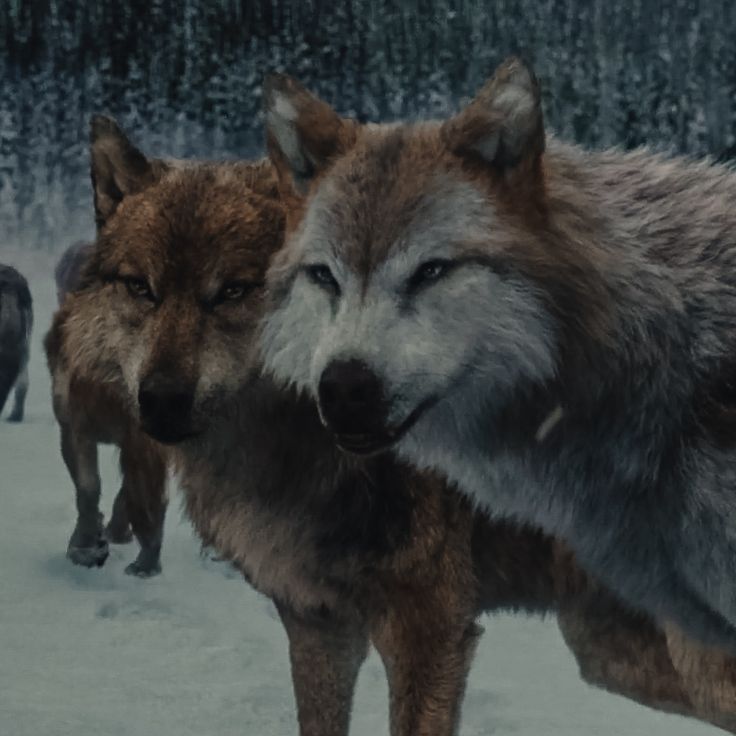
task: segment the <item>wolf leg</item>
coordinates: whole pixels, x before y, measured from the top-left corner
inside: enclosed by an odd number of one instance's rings
[[[668,623],[664,625],[668,647],[673,664],[682,679],[684,687],[693,703],[699,718],[710,722],[732,733],[736,733],[736,658],[714,648],[707,647],[686,637],[681,630],[673,624]]]
[[[133,540],[133,534],[131,529],[127,504],[125,485],[122,485],[115,498],[112,509],[111,517],[105,529],[105,534],[109,542],[116,544],[126,544]]]
[[[626,609],[612,597],[600,592],[578,602],[564,605],[557,616],[563,637],[576,658],[583,679],[590,684],[623,696],[655,709],[687,716],[716,725],[725,730],[736,733],[736,659],[689,639],[673,624],[665,624],[663,632],[645,615]]]
[[[626,697],[649,707],[683,715],[695,716],[694,708],[679,674],[672,663],[664,634],[646,614],[631,611],[609,595],[601,591],[581,594],[578,598],[562,603],[558,612],[558,624],[564,639],[577,661],[582,679],[589,684]]]
[[[8,418],[8,422],[22,422],[24,415],[25,401],[29,385],[28,366],[27,358],[17,379],[15,385],[14,407]]]
[[[9,360],[0,354],[0,415],[4,408],[7,398],[16,382],[19,371],[19,364],[17,360]]]
[[[474,615],[462,606],[455,607],[445,599],[443,587],[418,592],[414,595],[389,595],[390,608],[372,634],[373,641],[384,662],[389,682],[391,736],[453,736],[458,733],[461,708],[467,677],[478,642],[483,630],[474,621]]]
[[[90,567],[103,565],[108,556],[109,552],[108,544],[104,537],[102,522],[102,515],[99,510],[100,488],[100,481],[98,469],[97,444],[88,438],[77,436],[68,424],[61,424],[61,448],[63,458],[75,486],[78,517],[75,528],[68,543],[67,557],[76,564]]]
[[[296,698],[300,736],[348,736],[354,690],[360,668],[366,656],[368,647],[368,634],[365,626],[359,620],[350,622],[301,616],[285,605],[276,604],[288,637],[293,685]]]
[[[166,463],[161,449],[134,429],[122,444],[120,459],[123,483],[120,493],[125,502],[132,531],[140,545],[140,551],[135,561],[126,567],[126,573],[142,577],[154,576],[161,572],[160,560],[165,514],[167,505],[166,484]]]

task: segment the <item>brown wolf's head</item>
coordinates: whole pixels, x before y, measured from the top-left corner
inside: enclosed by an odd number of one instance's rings
[[[283,216],[271,167],[266,163],[177,164],[147,159],[109,118],[95,117],[91,127],[92,176],[98,232],[94,253],[82,276],[81,290],[70,297],[67,341],[78,363],[86,363],[88,372],[118,385],[145,431],[161,442],[174,442],[203,431],[211,414],[226,405],[235,393],[250,377],[254,364],[255,332],[260,314],[266,270],[272,253],[282,244]]]
[[[362,126],[343,118],[288,77],[273,75],[267,81],[265,93],[269,148],[287,207],[288,246],[275,259],[269,278],[274,307],[264,325],[263,353],[266,366],[278,377],[307,389],[318,399],[321,413],[344,448],[367,453],[397,440],[420,418],[452,395],[451,406],[463,406],[462,391],[474,409],[491,394],[497,397],[513,388],[519,380],[545,380],[554,373],[557,337],[548,302],[557,273],[549,255],[547,219],[548,204],[543,157],[545,142],[538,85],[532,72],[517,59],[503,64],[475,99],[455,116],[443,122]],[[557,262],[565,261],[564,247],[555,246]]]

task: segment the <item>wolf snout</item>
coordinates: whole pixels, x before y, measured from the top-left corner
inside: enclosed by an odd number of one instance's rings
[[[166,443],[174,443],[184,439],[192,434],[192,409],[194,401],[194,386],[183,383],[178,379],[159,373],[152,373],[140,383],[138,395],[139,411],[143,430],[157,440]]]
[[[326,425],[340,438],[350,440],[352,444],[371,444],[385,433],[387,413],[382,383],[380,379],[366,364],[357,359],[332,361],[320,376],[318,395],[321,416]],[[360,450],[357,446],[349,449]]]

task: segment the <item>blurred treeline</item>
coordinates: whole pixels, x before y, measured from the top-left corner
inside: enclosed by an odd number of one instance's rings
[[[91,233],[91,209],[87,169],[87,122],[91,112],[111,113],[151,153],[181,156],[233,157],[255,155],[261,150],[260,83],[265,70],[278,69],[295,75],[345,113],[372,120],[444,114],[473,93],[505,55],[519,52],[532,62],[542,82],[547,125],[563,136],[590,145],[653,145],[729,159],[736,151],[736,4],[731,0],[413,0],[409,2],[374,0],[267,2],[263,0],[98,0],[89,2],[62,0],[0,0],[0,242],[55,248],[61,239]]]

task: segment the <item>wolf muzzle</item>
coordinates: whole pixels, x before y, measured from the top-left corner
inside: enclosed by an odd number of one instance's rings
[[[177,443],[195,434],[192,427],[192,414],[195,387],[162,373],[152,373],[142,380],[139,386],[138,403],[142,429],[157,441],[168,444]]]
[[[335,435],[337,442],[343,449],[359,454],[371,454],[391,443],[386,427],[388,412],[381,380],[366,364],[358,359],[332,361],[320,376],[318,391],[319,410],[323,422]]]

